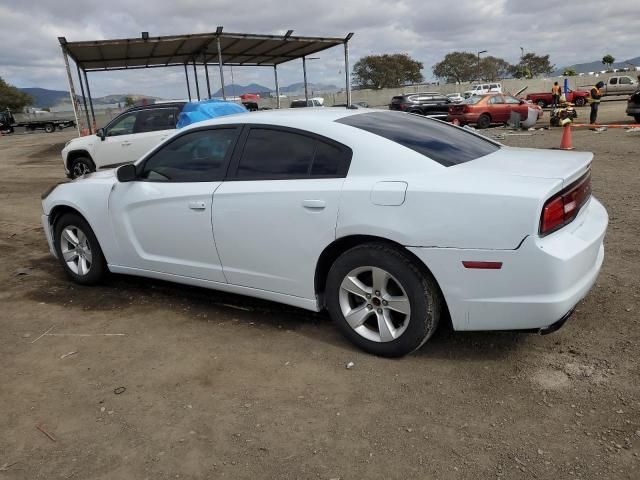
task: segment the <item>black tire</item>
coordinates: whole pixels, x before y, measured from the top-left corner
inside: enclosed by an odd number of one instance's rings
[[[542,108],[545,108],[547,106],[547,102],[541,99],[536,101],[536,104]]]
[[[420,348],[435,332],[439,323],[442,302],[440,290],[432,276],[420,269],[408,255],[398,248],[380,243],[371,243],[357,246],[343,253],[333,264],[328,274],[326,288],[326,306],[337,327],[352,343],[368,353],[386,357],[398,357],[406,355]],[[403,320],[407,322],[402,332],[395,339],[387,341],[376,341],[366,338],[351,327],[344,316],[341,304],[341,286],[344,280],[353,270],[371,267],[383,270],[391,275],[393,283],[397,282],[405,292],[410,306],[410,315]],[[371,315],[362,325],[375,335],[378,315],[371,310]],[[361,301],[374,303],[375,297],[370,300],[361,299]],[[374,325],[368,326],[369,320]]]
[[[586,103],[586,101],[584,97],[577,97],[574,102],[575,106],[581,107],[585,105]]]
[[[96,168],[94,162],[88,157],[80,156],[82,157],[77,157],[70,162],[69,170],[72,178],[77,178],[87,173],[95,172]]]
[[[62,124],[59,124],[57,128],[58,128],[59,131],[63,131],[64,127]]]
[[[47,123],[44,129],[46,133],[53,133],[55,130],[55,125],[51,123]]]
[[[108,271],[106,261],[98,241],[94,233],[89,225],[83,217],[75,213],[68,213],[61,216],[56,222],[54,226],[54,240],[56,252],[59,260],[68,277],[76,283],[84,285],[94,285],[101,282],[105,277]],[[79,243],[84,256],[86,251],[90,255],[90,263],[86,272],[74,272],[65,259],[65,252],[69,251],[70,243],[63,237],[63,233],[67,228],[75,231],[76,239],[82,240],[82,236],[78,232],[78,230],[84,234],[85,241]],[[77,258],[77,262],[71,259],[78,266],[82,259]]]
[[[479,129],[484,129],[489,127],[491,123],[491,120],[490,115],[485,113],[485,114],[480,115],[476,123],[476,127]]]

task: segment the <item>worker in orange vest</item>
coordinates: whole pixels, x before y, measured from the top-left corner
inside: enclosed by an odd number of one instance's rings
[[[599,105],[602,97],[601,89],[605,86],[604,82],[601,81],[596,84],[596,86],[590,90],[590,105],[591,109],[590,116],[590,124],[595,124],[597,120],[598,110]]]
[[[556,80],[553,85],[551,90],[552,92],[552,108],[556,108],[558,106],[561,93],[561,88]]]

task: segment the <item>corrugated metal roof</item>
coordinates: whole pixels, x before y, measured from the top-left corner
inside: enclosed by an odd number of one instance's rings
[[[343,44],[350,36],[343,38],[333,38],[263,35],[215,32],[211,33],[170,36],[71,42],[61,39],[61,44],[80,68],[89,71],[133,69],[183,65],[194,61],[198,64],[209,63],[218,64],[217,38],[219,38],[223,65],[271,66],[308,56],[329,48]]]

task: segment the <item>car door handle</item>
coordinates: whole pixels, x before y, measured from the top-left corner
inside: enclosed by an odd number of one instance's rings
[[[125,146],[129,146],[133,143],[129,141],[124,141],[120,143],[122,144],[120,145]]]
[[[316,210],[324,209],[326,207],[326,203],[324,200],[320,200],[308,199],[307,200],[303,200],[302,205],[304,208]]]
[[[201,201],[190,201],[188,205],[190,209],[195,210],[202,210],[206,209],[206,205],[205,202]]]

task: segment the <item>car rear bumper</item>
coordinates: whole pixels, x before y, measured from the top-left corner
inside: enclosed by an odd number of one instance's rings
[[[471,113],[458,114],[452,113],[447,114],[447,121],[452,122],[456,118],[460,123],[467,124],[472,123],[476,123],[478,118],[481,114]]]
[[[573,222],[562,229],[543,238],[537,236],[527,236],[517,250],[483,250],[409,247],[411,251],[419,257],[430,269],[441,287],[456,330],[522,330],[543,329],[551,326],[567,315],[588,292],[595,282],[604,259],[603,241],[608,221],[607,213],[601,203],[593,197]],[[464,268],[462,261],[502,262],[502,268],[493,270]]]

